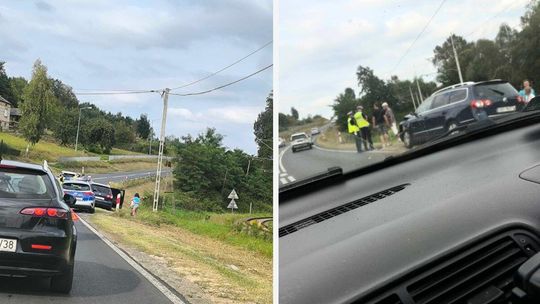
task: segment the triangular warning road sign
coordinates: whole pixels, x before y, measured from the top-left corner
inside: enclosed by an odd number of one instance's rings
[[[231,200],[228,206],[226,207],[229,209],[238,209],[237,205],[234,199],[231,199]]]
[[[239,199],[239,198],[235,190],[233,189],[229,195],[228,198],[231,199]]]

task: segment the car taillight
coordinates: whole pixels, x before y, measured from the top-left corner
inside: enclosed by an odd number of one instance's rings
[[[486,107],[491,105],[494,103],[489,99],[483,99],[481,100],[472,100],[471,103],[471,107],[477,109]]]
[[[84,195],[94,196],[94,193],[90,191],[86,191],[88,192],[83,192]]]
[[[111,196],[110,194],[105,197],[108,199],[112,199],[112,194]]]
[[[42,217],[61,218],[67,218],[67,213],[64,209],[56,208],[45,208],[35,207],[31,207],[29,208],[25,208],[20,211],[21,214],[34,216],[35,217]]]
[[[52,246],[48,245],[35,244],[31,244],[31,248],[33,249],[46,250],[51,250],[52,248]]]

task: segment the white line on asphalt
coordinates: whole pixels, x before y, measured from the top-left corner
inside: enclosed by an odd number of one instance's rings
[[[129,264],[134,268],[151,283],[159,290],[170,300],[175,304],[186,304],[168,288],[161,283],[157,279],[121,250],[90,225],[79,216],[79,220],[90,230],[95,234],[112,249]]]
[[[282,160],[284,153],[288,150],[290,146],[288,146],[280,152],[279,161],[279,165],[281,172],[286,173],[287,171],[283,165]]]
[[[281,183],[283,184],[287,184],[288,183],[287,179],[283,178],[280,178]]]
[[[286,173],[280,173],[280,177],[285,177],[289,174]]]
[[[290,182],[293,182],[297,180],[293,177],[293,176],[289,176],[287,177]]]

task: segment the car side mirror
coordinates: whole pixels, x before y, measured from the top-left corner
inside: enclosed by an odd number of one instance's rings
[[[419,115],[415,112],[414,112],[409,113],[413,116],[418,117]]]
[[[73,207],[74,206],[76,202],[76,198],[73,196],[69,194],[64,194],[63,200],[69,207]]]

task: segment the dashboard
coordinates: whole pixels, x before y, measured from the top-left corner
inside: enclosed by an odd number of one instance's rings
[[[279,303],[507,303],[513,272],[526,260],[540,250],[540,124],[536,123],[490,136],[483,137],[360,176],[316,188],[303,194],[280,199],[279,214]],[[490,268],[477,276],[466,271],[494,264],[497,260],[488,260],[493,255],[504,256],[507,268]],[[447,289],[454,286],[475,286],[474,290]],[[489,294],[493,296],[492,302],[481,300]],[[439,279],[441,283],[436,291],[432,288]],[[421,298],[414,292],[420,292],[427,297]],[[494,252],[504,247],[508,251]]]

